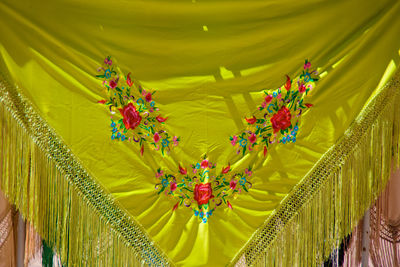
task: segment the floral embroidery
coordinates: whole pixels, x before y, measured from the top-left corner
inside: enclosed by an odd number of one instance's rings
[[[169,119],[160,114],[156,114],[159,110],[153,98],[156,91],[146,90],[136,81],[133,80],[130,73],[125,76],[117,72],[110,57],[105,58],[103,66],[96,70],[101,73],[95,77],[103,80],[103,86],[107,92],[107,98],[97,102],[108,106],[111,115],[111,139],[139,143],[141,156],[144,152],[144,143],[148,143],[154,150],[160,150],[163,155],[169,152],[171,148],[179,144],[180,138],[176,136],[170,136],[163,128],[163,124]]]
[[[296,142],[296,138],[299,127],[299,121],[300,117],[305,110],[313,106],[311,103],[304,103],[304,99],[313,88],[318,80],[318,74],[316,70],[311,70],[311,63],[306,59],[302,73],[299,77],[296,82],[292,81],[289,76],[286,76],[286,81],[285,85],[271,92],[264,91],[265,95],[264,100],[258,108],[257,114],[245,119],[247,126],[246,130],[239,134],[230,137],[231,144],[237,149],[237,154],[242,153],[243,156],[253,150],[258,150],[261,146],[265,157],[269,147],[275,143],[292,143]]]
[[[214,212],[216,208],[224,204],[229,208],[234,209],[229,200],[236,199],[239,194],[243,192],[247,192],[253,186],[248,180],[252,173],[251,168],[247,168],[244,172],[232,174],[230,165],[223,167],[219,174],[216,176],[216,164],[210,162],[206,156],[201,161],[196,163],[191,166],[192,171],[188,172],[187,168],[179,166],[177,173],[173,174],[169,174],[160,169],[157,170],[156,177],[158,182],[155,187],[159,194],[163,193],[173,199],[177,199],[177,203],[172,208],[173,212],[182,205],[192,209],[195,216],[199,218],[202,222],[206,223],[208,219]]]

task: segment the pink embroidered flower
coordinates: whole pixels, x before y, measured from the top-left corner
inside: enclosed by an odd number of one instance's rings
[[[106,65],[110,65],[111,67],[112,63],[112,60],[108,57],[106,58],[105,58],[104,62]]]
[[[199,206],[200,205],[206,204],[208,203],[210,199],[214,198],[214,196],[212,194],[212,188],[210,183],[207,183],[203,184],[197,184],[195,185],[194,194],[194,200],[196,200]]]
[[[307,69],[311,67],[311,61],[310,63],[307,59],[304,65],[304,69]]]
[[[177,183],[176,182],[172,182],[170,185],[170,189],[172,192],[176,190],[177,188]]]
[[[236,188],[237,184],[238,181],[236,180],[231,180],[230,183],[230,189],[234,190]]]
[[[232,138],[231,143],[234,147],[235,144],[236,146],[237,140],[238,139],[236,135],[235,134]]]
[[[135,129],[140,123],[142,119],[142,118],[139,113],[136,109],[134,105],[131,103],[130,103],[123,108],[124,109],[119,109],[120,112],[123,117],[123,122],[125,126],[126,129]]]
[[[250,169],[246,168],[245,171],[246,175],[250,177],[252,175],[252,171]]]
[[[164,172],[162,170],[158,170],[158,172],[156,174],[156,178],[159,178],[163,176]]]
[[[151,93],[147,93],[145,97],[145,98],[147,102],[151,102],[152,100],[152,94]]]
[[[272,95],[267,95],[265,98],[265,102],[268,103],[270,103],[272,101],[273,97]]]
[[[201,163],[201,168],[205,169],[206,168],[207,168],[209,164],[208,160],[204,159]]]
[[[159,134],[156,132],[154,135],[153,139],[155,143],[159,142],[160,138]]]
[[[251,133],[250,137],[249,135],[249,140],[251,144],[255,143],[257,139],[256,135],[253,133]]]
[[[264,102],[260,105],[264,108],[266,108],[267,104],[267,102]]]
[[[270,120],[272,124],[273,130],[274,128],[274,133],[278,132],[280,130],[284,130],[288,128],[291,124],[291,114],[288,108],[284,106],[282,106],[280,110],[275,114],[273,116]]]
[[[174,146],[178,146],[179,142],[178,137],[176,136],[174,136],[172,140],[174,144]]]
[[[118,80],[114,80],[114,79],[110,81],[109,80],[109,84],[110,88],[114,89],[117,85]]]

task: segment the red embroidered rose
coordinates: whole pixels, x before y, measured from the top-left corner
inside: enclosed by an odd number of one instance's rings
[[[194,194],[194,198],[197,202],[199,206],[200,205],[207,204],[208,203],[210,199],[214,198],[214,196],[212,194],[212,190],[210,182],[205,184],[197,184],[195,185]]]
[[[279,131],[280,130],[284,130],[290,126],[291,124],[291,114],[288,108],[284,106],[274,115],[273,116],[270,120],[272,124],[273,130],[274,128],[274,133]]]
[[[152,94],[151,93],[147,93],[145,97],[145,98],[147,102],[151,102],[152,100]]]
[[[134,105],[131,103],[130,103],[123,108],[124,109],[119,109],[120,112],[123,117],[123,122],[127,130],[128,129],[135,129],[140,123],[142,119],[142,118],[139,113],[136,109]]]

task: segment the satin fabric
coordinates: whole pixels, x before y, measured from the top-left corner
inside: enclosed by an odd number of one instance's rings
[[[262,0],[240,1],[227,0],[223,1],[153,1],[7,1],[0,2],[0,55],[5,67],[1,71],[9,73],[12,81],[32,103],[36,109],[64,141],[98,183],[115,198],[121,208],[138,221],[173,262],[179,266],[219,266],[228,264],[280,203],[323,155],[342,135],[373,94],[390,79],[400,62],[400,1],[367,1],[363,0],[343,1],[266,1]],[[95,78],[96,70],[109,55],[125,74],[129,72],[147,88],[158,90],[154,98],[164,116],[168,116],[166,128],[171,134],[182,137],[179,145],[168,157],[147,149],[141,158],[138,145],[112,141],[110,137],[110,116],[108,110],[96,102],[105,97],[100,81]],[[284,84],[286,73],[294,78],[300,74],[305,59],[309,59],[322,76],[307,101],[315,105],[302,117],[297,143],[277,146],[270,150],[266,159],[257,152],[245,157],[236,154],[228,137],[245,129],[244,117],[250,117],[263,100],[263,90],[278,88]],[[232,201],[233,209],[218,208],[206,224],[200,222],[190,209],[182,207],[173,212],[174,201],[155,193],[155,171],[160,167],[171,172],[177,172],[179,164],[188,166],[200,160],[205,153],[220,168],[230,163],[233,169],[240,171],[252,164],[254,173],[251,190]]]

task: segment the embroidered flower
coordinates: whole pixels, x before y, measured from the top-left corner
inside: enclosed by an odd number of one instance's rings
[[[240,181],[239,179],[239,184],[243,186],[244,185],[245,185],[247,181],[245,177],[243,177],[245,176],[241,177]]]
[[[133,85],[133,81],[131,80],[130,73],[128,73],[126,83],[127,81],[128,86],[131,87]]]
[[[210,165],[209,164],[208,160],[204,159],[201,163],[201,168],[205,169],[206,168]]]
[[[247,139],[241,138],[243,139],[240,139],[239,143],[241,147],[245,147],[247,144]]]
[[[255,143],[257,139],[257,136],[253,133],[251,133],[248,139],[249,140],[251,144]]]
[[[230,189],[234,190],[236,187],[238,181],[236,180],[231,180],[230,183]]]
[[[165,179],[162,179],[161,184],[165,187],[167,187],[169,183],[167,179],[163,178]]]
[[[311,66],[311,62],[310,62],[307,60],[306,60],[304,65],[304,69],[309,69]]]
[[[257,120],[255,116],[251,117],[253,118],[245,118],[246,121],[250,124],[254,124]]]
[[[161,117],[161,115],[158,115],[156,118],[157,121],[161,123],[166,121],[168,119],[166,118]]]
[[[212,188],[210,183],[207,183],[203,184],[197,184],[195,185],[194,194],[194,200],[196,200],[199,206],[200,205],[206,204],[208,203],[210,199],[214,198],[214,196],[212,194]]]
[[[117,85],[118,80],[112,79],[114,80],[109,81],[109,84],[110,88],[114,89]]]
[[[274,128],[274,133],[279,131],[280,130],[284,130],[288,128],[291,124],[291,115],[289,110],[286,106],[282,106],[280,110],[275,114],[273,116],[270,120],[272,124],[273,130]]]
[[[182,167],[179,165],[179,171],[182,175],[186,175],[187,173],[187,169]]]
[[[152,94],[151,93],[147,93],[145,97],[145,98],[147,102],[151,102],[152,100]]]
[[[287,78],[286,82],[285,86],[284,86],[287,91],[289,91],[290,90],[292,81],[291,80],[289,76],[287,74],[286,76],[286,80]]]
[[[160,169],[159,169],[156,174],[156,178],[159,178],[163,176],[164,172]]]
[[[126,129],[135,129],[140,123],[142,119],[142,118],[139,113],[136,109],[134,105],[131,103],[130,103],[123,108],[124,109],[119,109],[120,112],[123,117],[123,122],[125,126]]]
[[[304,93],[306,91],[306,87],[302,82],[299,86],[299,91],[300,93]]]
[[[231,137],[231,143],[233,146],[236,145],[237,141],[237,136],[235,135]]]
[[[170,189],[172,192],[176,190],[177,188],[177,184],[178,183],[174,182],[170,184]]]
[[[168,140],[164,138],[163,140],[162,138],[162,146],[164,147],[168,147],[169,143],[169,140]]]
[[[112,63],[112,59],[111,61],[110,57],[106,57],[104,60],[104,62],[106,65],[110,65],[111,67]]]
[[[246,175],[250,177],[252,174],[252,173],[251,169],[246,168],[245,171]]]
[[[174,146],[178,146],[179,142],[179,138],[176,136],[174,136],[173,139]]]
[[[102,100],[98,101],[98,103],[106,105],[112,115],[111,120],[117,120],[117,126],[111,128],[111,139],[117,141],[133,140],[132,144],[137,143],[140,147],[140,154],[143,155],[144,151],[144,143],[149,142],[153,144],[152,149],[158,150],[164,155],[170,151],[172,146],[171,141],[176,147],[179,143],[179,138],[175,136],[173,140],[171,135],[164,130],[162,125],[167,119],[158,114],[150,114],[159,110],[153,98],[154,92],[147,91],[138,83],[134,82],[129,72],[126,76],[113,66],[110,57],[104,58],[103,66],[96,70],[101,73],[95,77],[102,79],[102,84],[108,96]],[[118,109],[123,118],[114,118],[119,116],[116,112]],[[158,145],[153,145],[156,143],[162,143]],[[124,77],[121,81],[119,77]]]
[[[222,168],[222,174],[225,174],[229,172],[230,170],[230,164],[228,164],[228,166],[224,168]]]
[[[159,142],[160,138],[160,137],[159,133],[156,132],[153,137],[153,139],[155,143]]]
[[[234,209],[233,208],[229,201],[227,201],[227,205],[230,209]]]
[[[268,103],[270,103],[272,101],[273,97],[274,96],[268,95],[265,97],[265,102]]]

